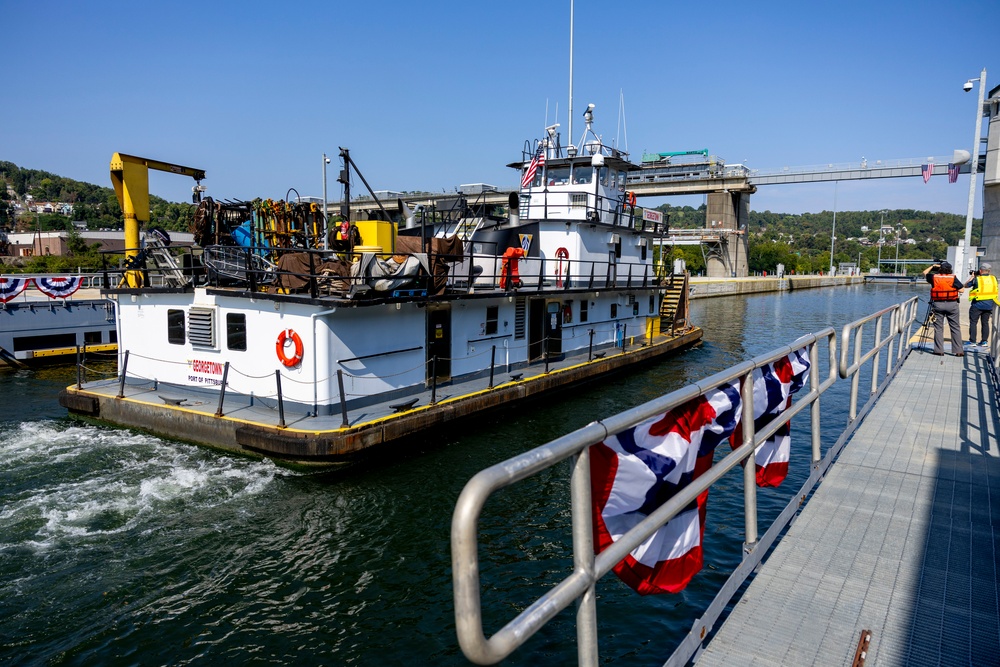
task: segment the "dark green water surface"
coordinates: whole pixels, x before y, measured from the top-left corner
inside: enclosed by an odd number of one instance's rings
[[[908,286],[870,286],[694,301],[692,319],[705,329],[705,344],[646,369],[473,421],[446,436],[430,435],[405,451],[393,451],[343,473],[306,474],[132,432],[72,423],[55,401],[58,390],[74,381],[73,368],[0,373],[0,661],[4,665],[181,665],[185,664],[280,665],[465,665],[454,631],[449,536],[452,509],[465,482],[480,470],[599,418],[631,407],[831,324],[839,330],[846,322],[920,293]],[[489,502],[480,525],[484,614],[491,634],[572,570],[567,468],[559,467],[503,492]],[[743,527],[741,478],[732,475],[711,491],[705,544],[707,567],[681,595],[639,597],[611,576],[598,583],[598,611],[601,660],[644,665],[661,665],[739,559]],[[575,632],[570,608],[503,664],[576,664]],[[760,491],[761,530],[808,475],[808,419],[794,426],[790,478],[781,489]],[[825,447],[837,438],[848,382],[842,382],[823,400]]]

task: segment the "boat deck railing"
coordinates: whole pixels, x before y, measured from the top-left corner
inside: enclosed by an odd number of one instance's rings
[[[204,400],[218,401],[217,417],[246,408],[240,397],[250,397],[249,405],[270,410],[279,415],[278,426],[287,426],[284,414],[287,407],[301,414],[294,406],[310,406],[307,416],[317,418],[324,414],[320,406],[329,406],[329,415],[340,414],[342,429],[355,424],[347,413],[369,408],[365,413],[371,415],[378,406],[393,408],[392,404],[418,397],[423,406],[436,404],[439,391],[453,396],[456,386],[476,385],[478,390],[492,390],[502,385],[518,381],[522,375],[552,371],[601,360],[610,355],[625,355],[663,341],[683,336],[691,331],[684,305],[663,319],[659,335],[651,329],[630,329],[625,322],[598,321],[564,325],[557,335],[544,335],[537,341],[514,341],[511,333],[486,335],[467,342],[468,354],[460,357],[430,356],[409,366],[395,365],[393,375],[401,386],[391,391],[385,390],[384,377],[374,376],[368,371],[350,372],[362,363],[369,363],[379,358],[412,359],[414,355],[424,356],[424,346],[389,349],[362,356],[336,359],[329,373],[322,376],[314,365],[315,378],[300,379],[278,364],[272,372],[261,373],[259,368],[235,365],[228,361],[218,364],[221,379],[200,387],[186,387],[184,391],[204,394]],[[94,358],[85,354],[78,358],[77,389],[91,381],[115,381],[119,398],[124,396],[126,387],[155,389],[171,385],[162,378],[175,368],[190,368],[190,360],[174,361],[124,350],[117,369],[97,369],[87,366]],[[482,362],[482,370],[453,378],[449,369],[477,358]],[[528,360],[515,363],[504,362],[502,354],[511,351],[522,351]]]
[[[561,611],[575,602],[579,665],[599,665],[595,583],[611,571],[615,565],[737,466],[743,465],[744,532],[743,559],[666,664],[685,664],[697,651],[735,593],[756,568],[784,528],[793,520],[803,500],[821,479],[873,403],[899,369],[908,352],[907,342],[917,315],[917,296],[845,325],[839,335],[829,327],[800,338],[794,342],[620,414],[596,422],[478,473],[468,482],[457,501],[451,528],[453,578],[457,636],[464,655],[476,664],[493,664],[507,657]],[[742,443],[595,557],[594,550],[589,448],[616,434],[680,406],[737,379],[741,388]],[[569,484],[571,494],[573,571],[489,638],[484,633],[481,594],[479,520],[488,499],[497,492],[569,459],[571,465]],[[762,536],[758,535],[756,470],[753,456],[757,447],[808,408],[811,416],[811,475]],[[801,395],[780,415],[754,431],[753,371],[803,349],[809,356],[808,392]],[[844,430],[823,456],[819,398],[840,379],[850,379],[850,405]],[[871,381],[863,407],[858,408],[862,368],[870,369]],[[828,358],[828,373],[820,378],[821,347]]]
[[[246,291],[320,298],[393,300],[518,291],[551,292],[610,289],[639,289],[665,286],[672,278],[662,266],[655,266],[649,261],[574,259],[566,252],[554,257],[525,256],[516,249],[505,250],[490,242],[470,243],[472,251],[456,253],[372,252],[366,247],[339,253],[317,249],[225,246],[209,246],[193,259],[176,258],[181,273],[191,281],[185,286],[230,287]],[[167,280],[179,269],[147,266],[137,271],[141,288],[178,288]],[[135,289],[125,281],[131,270],[109,268],[100,275],[99,284],[106,290]],[[608,247],[612,252],[622,240],[610,239]],[[647,247],[648,256],[652,258],[652,247]]]

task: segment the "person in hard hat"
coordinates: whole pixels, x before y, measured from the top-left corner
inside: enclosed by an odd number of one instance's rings
[[[969,296],[970,300],[969,319],[969,342],[971,346],[976,344],[977,323],[980,323],[979,345],[983,346],[987,345],[989,336],[990,322],[995,307],[998,303],[998,282],[996,277],[991,274],[991,264],[982,262],[979,269],[964,286],[970,289]]]
[[[931,285],[930,300],[930,307],[935,316],[934,321],[934,343],[933,354],[940,356],[944,354],[944,325],[946,319],[949,323],[952,352],[957,356],[964,356],[959,320],[959,308],[958,304],[963,284],[954,274],[951,264],[945,260],[924,270],[923,275]]]

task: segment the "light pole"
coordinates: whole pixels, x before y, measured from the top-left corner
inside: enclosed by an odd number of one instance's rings
[[[831,234],[831,254],[829,275],[835,275],[834,270],[834,249],[835,245],[836,215],[837,211],[836,207],[837,191],[838,182],[836,180],[835,183],[833,217],[833,222]]]
[[[879,229],[880,237],[878,243],[879,247],[878,250],[878,254],[877,273],[881,275],[881,257],[882,247],[884,243],[884,235],[883,231],[885,210],[881,211],[880,231]]]
[[[327,222],[328,218],[327,179],[327,166],[330,162],[330,160],[324,152],[323,154],[323,210],[323,241],[322,246],[324,250],[328,250],[328,226]]]
[[[976,109],[975,132],[971,158],[969,196],[964,240],[965,246],[964,251],[958,258],[955,275],[964,280],[964,273],[966,265],[971,266],[971,260],[966,264],[966,255],[970,252],[975,195],[976,178],[980,150],[984,95],[987,71],[984,67],[979,78],[979,91]],[[962,87],[967,93],[972,90],[974,79],[969,79]]]
[[[897,223],[895,245],[896,245],[896,249],[895,264],[894,273],[897,274],[899,273],[899,263],[898,259],[900,228],[901,223]]]

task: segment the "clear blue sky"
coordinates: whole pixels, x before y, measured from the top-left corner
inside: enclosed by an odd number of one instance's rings
[[[337,146],[348,147],[374,189],[450,191],[463,182],[514,186],[517,175],[503,165],[519,158],[523,141],[540,136],[547,117],[567,130],[569,0],[301,2],[59,2],[43,0],[5,0],[0,6],[5,57],[4,100],[0,107],[0,159],[107,186],[109,158],[117,151],[203,168],[210,194],[220,199],[283,198],[291,186],[304,196],[322,194],[322,153],[330,154],[329,197],[339,200]],[[596,104],[596,129],[607,141],[619,135],[619,94],[624,95],[628,148],[637,162],[643,151],[702,149],[758,169],[857,161],[950,155],[954,148],[972,148],[976,91],[964,94],[961,84],[988,68],[987,91],[1000,83],[1000,1],[696,2],[576,0],[574,134],[583,132],[581,113],[588,103]],[[966,213],[968,176],[952,186],[942,177],[840,183],[836,210],[909,208]],[[751,199],[752,209],[785,212],[832,210],[833,184],[762,187]],[[151,179],[151,192],[176,202],[190,199],[190,180],[159,174]]]

